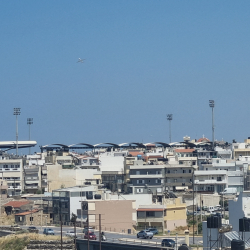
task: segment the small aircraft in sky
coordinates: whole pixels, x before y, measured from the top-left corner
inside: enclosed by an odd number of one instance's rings
[[[78,63],[83,63],[85,59],[83,59],[79,58],[77,62]]]

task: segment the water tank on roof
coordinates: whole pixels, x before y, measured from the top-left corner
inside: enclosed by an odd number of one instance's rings
[[[137,159],[139,160],[142,159],[142,155],[137,155]]]
[[[221,217],[215,216],[213,216],[213,225],[214,227],[212,228],[220,228],[222,226]]]
[[[208,216],[207,219],[207,228],[213,228],[213,223],[212,216]]]
[[[94,197],[96,199],[101,199],[101,195],[99,194],[95,194]]]
[[[250,218],[242,217],[244,218],[239,219],[239,231],[242,232],[249,232],[250,230]]]
[[[91,194],[87,194],[86,198],[89,199],[93,199],[93,195]]]
[[[243,240],[241,240],[233,239],[231,242],[231,250],[245,250],[245,244]]]

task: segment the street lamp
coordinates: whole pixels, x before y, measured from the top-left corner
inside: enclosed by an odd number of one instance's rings
[[[213,108],[212,109],[212,139],[213,145],[212,143],[213,146],[213,150],[214,148],[214,107],[215,105],[214,100],[209,100],[209,107]]]
[[[169,122],[169,140],[171,144],[171,122],[173,118],[173,114],[167,114],[167,119]]]
[[[27,118],[27,125],[29,125],[29,142],[30,140],[30,125],[33,124],[33,118]],[[29,147],[29,154],[31,154],[31,150]]]
[[[14,108],[13,116],[14,114],[16,117],[16,155],[18,155],[18,114],[19,116],[21,112],[20,109],[22,108]]]

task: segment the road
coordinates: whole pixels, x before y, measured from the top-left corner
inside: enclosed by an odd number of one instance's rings
[[[138,239],[136,235],[130,234],[124,234],[112,232],[105,232],[105,235],[107,239],[107,241],[116,242],[128,242],[132,243],[134,242],[136,243],[141,242],[152,245],[160,245],[162,240],[162,239],[167,238],[172,239],[176,242],[176,237],[171,235],[171,236],[165,235],[167,236],[159,236],[155,235],[152,239]],[[60,235],[61,233],[61,228],[53,226],[51,226],[47,227],[53,229],[55,235]],[[74,230],[74,228],[72,227],[67,226],[63,226],[62,229],[62,235],[65,236],[66,232],[70,230]],[[77,238],[83,238],[84,234],[83,235],[82,231],[84,229],[76,227]],[[185,237],[183,236],[177,236],[177,244],[180,245],[184,243],[185,243]],[[200,236],[195,236],[195,244],[201,245],[202,243],[202,237]],[[45,227],[42,227],[42,231],[40,226],[36,228],[39,229],[39,233],[42,234]],[[99,231],[95,231],[95,233],[97,237],[97,241],[99,241]],[[193,244],[193,238],[191,235],[190,240],[190,244]],[[30,226],[21,226],[21,228],[26,229]]]

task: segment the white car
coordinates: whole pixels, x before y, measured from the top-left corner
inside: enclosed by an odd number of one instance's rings
[[[151,231],[147,230],[143,230],[137,233],[137,238],[142,238],[147,239],[148,238],[152,239],[153,237],[153,233]]]
[[[66,236],[71,237],[75,237],[75,232],[71,230],[69,231],[67,231]],[[77,238],[77,233],[76,236]]]

